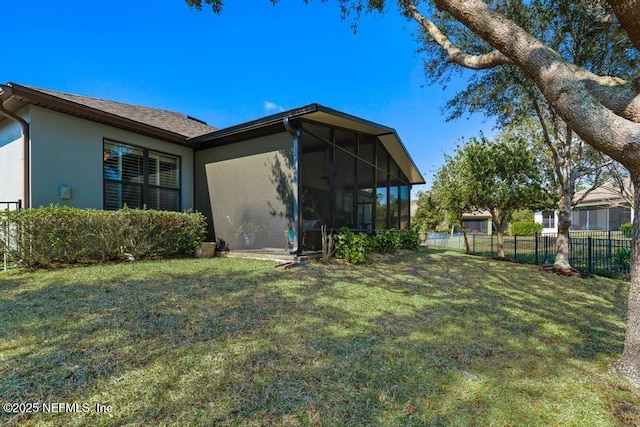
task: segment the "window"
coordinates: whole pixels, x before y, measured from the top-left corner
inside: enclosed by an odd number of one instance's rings
[[[573,211],[573,222],[572,226],[574,229],[585,230],[607,230],[607,207],[586,207],[584,208],[579,208]]]
[[[181,198],[180,183],[180,161],[178,157],[120,143],[104,140],[104,161],[103,165],[104,181],[104,210],[114,210],[122,208],[126,205],[131,208],[145,208],[164,210],[179,211]]]
[[[555,212],[553,211],[543,211],[542,214],[543,224],[543,228],[555,228]]]

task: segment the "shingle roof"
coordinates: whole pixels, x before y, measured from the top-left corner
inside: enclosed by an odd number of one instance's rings
[[[587,203],[602,202],[606,202],[608,203],[623,200],[625,197],[620,188],[611,181],[591,190],[585,190],[577,191],[574,196],[574,202],[579,202],[578,205]],[[623,183],[624,187],[623,191],[627,196],[632,197],[633,193],[633,187],[629,178],[624,178]]]
[[[19,85],[9,82],[8,86],[12,87],[15,91],[27,89],[26,98],[30,100],[29,95],[39,94],[65,101],[72,103],[82,108],[87,108],[91,111],[109,115],[126,120],[153,127],[189,138],[213,132],[217,129],[205,123],[181,113],[135,105],[101,99],[28,86]],[[46,106],[46,101],[40,100],[36,104]],[[63,110],[65,108],[55,108]]]

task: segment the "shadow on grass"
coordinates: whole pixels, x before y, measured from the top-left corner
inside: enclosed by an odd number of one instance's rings
[[[639,420],[634,402],[638,394],[606,375],[606,366],[622,348],[626,290],[623,282],[601,279],[560,278],[528,267],[448,253],[425,251],[395,261],[360,267],[326,267],[318,264],[290,270],[273,270],[269,264],[245,260],[189,260],[42,273],[0,280],[0,327],[7,339],[2,345],[0,392],[3,401],[87,402],[113,405],[111,418],[94,414],[37,414],[32,420],[51,425],[171,424],[176,425],[256,424],[456,425],[583,424],[616,425]],[[26,418],[3,415],[10,424]]]

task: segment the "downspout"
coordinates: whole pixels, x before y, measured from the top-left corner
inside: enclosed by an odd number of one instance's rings
[[[300,156],[300,141],[301,133],[299,129],[295,129],[291,123],[289,117],[285,117],[283,120],[283,124],[285,128],[293,137],[293,153],[294,175],[294,183],[293,192],[295,201],[293,205],[294,230],[296,230],[297,244],[297,254],[301,254],[302,250],[302,232],[301,228],[302,220],[302,212],[300,208],[300,196],[302,193],[300,166],[301,161]]]
[[[24,119],[18,115],[11,112],[4,107],[5,100],[0,101],[0,113],[8,118],[18,122],[22,129],[23,151],[23,208],[31,208],[30,191],[30,150],[29,146],[30,140],[30,130],[29,123]],[[11,87],[4,85],[0,85],[0,96],[13,94]]]

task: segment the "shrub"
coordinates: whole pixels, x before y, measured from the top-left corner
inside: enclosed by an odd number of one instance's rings
[[[401,237],[398,231],[394,230],[380,230],[375,235],[372,240],[373,250],[378,253],[394,253],[398,251],[402,246],[402,242]]]
[[[401,244],[401,249],[416,251],[420,250],[420,244],[419,233],[415,231],[411,230],[401,230],[397,232],[399,236]]]
[[[520,209],[515,211],[512,215],[511,220],[513,223],[522,222],[534,222],[535,216],[534,212],[528,209]]]
[[[516,236],[528,236],[537,234],[541,232],[543,228],[542,224],[536,223],[532,221],[523,221],[519,222],[512,222],[510,225],[510,234]]]
[[[624,270],[628,270],[630,267],[630,249],[626,248],[620,248],[615,251],[613,255],[614,265],[620,269]]]
[[[342,227],[336,235],[334,235],[335,247],[335,256],[344,260],[349,263],[354,264],[363,263],[367,260],[372,248],[372,238],[364,233],[355,233],[346,227]]]
[[[624,236],[630,238],[633,236],[633,223],[629,222],[621,225],[621,230]]]
[[[138,259],[151,258],[162,258],[191,255],[197,245],[203,241],[206,233],[206,220],[201,213],[185,213],[145,210],[124,209],[117,211],[86,210],[59,206],[51,206],[38,208],[4,212],[5,220],[13,224],[12,239],[17,244],[11,249],[13,258],[22,260],[25,266],[46,266],[56,263],[72,263],[123,259],[127,253]]]

